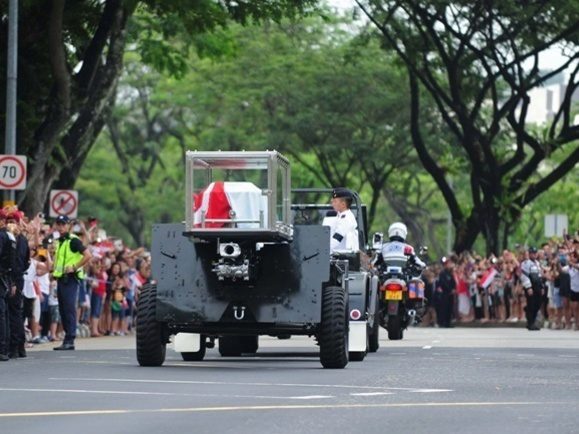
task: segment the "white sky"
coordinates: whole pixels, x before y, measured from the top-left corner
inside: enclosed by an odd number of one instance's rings
[[[540,68],[544,70],[553,69],[560,65],[565,61],[565,57],[562,55],[561,48],[552,48],[547,50],[541,54],[539,62],[540,62]],[[325,0],[327,4],[331,6],[336,8],[341,11],[349,10],[356,6],[355,0]],[[362,12],[359,16],[363,16]],[[529,63],[529,67],[532,65]]]

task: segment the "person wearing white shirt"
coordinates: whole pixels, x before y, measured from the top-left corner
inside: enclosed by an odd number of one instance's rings
[[[39,343],[40,339],[38,325],[38,321],[40,313],[40,305],[37,298],[40,291],[37,279],[37,274],[36,270],[37,266],[37,262],[35,259],[31,259],[29,267],[24,275],[23,296],[23,313],[24,319],[28,321],[28,325],[33,337],[32,343]]]
[[[571,309],[574,313],[575,321],[575,330],[579,329],[579,263],[579,252],[576,251],[569,255],[569,265],[570,287],[570,299]]]
[[[48,251],[39,251],[37,258],[36,268],[37,284],[40,292],[36,294],[41,297],[35,302],[40,308],[40,316],[39,321],[41,338],[40,336],[39,344],[49,342],[49,333],[51,320],[50,315],[49,297],[50,295],[50,277],[49,270],[51,265]]]
[[[356,218],[350,208],[353,200],[353,193],[348,189],[339,187],[332,190],[331,205],[338,215],[329,222],[330,228],[330,252],[342,251],[346,250],[355,252],[359,250],[359,243],[357,230],[358,226]]]
[[[536,318],[541,306],[543,291],[543,286],[542,279],[543,277],[541,265],[537,259],[537,251],[536,247],[529,247],[528,252],[528,259],[522,262],[521,267],[521,274],[520,278],[524,289],[527,302],[526,311],[527,329],[533,331],[540,330],[540,328],[535,325]]]

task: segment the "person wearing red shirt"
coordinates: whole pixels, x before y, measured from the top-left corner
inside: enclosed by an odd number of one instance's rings
[[[104,298],[106,294],[108,276],[102,265],[101,261],[97,261],[92,264],[89,280],[91,288],[91,318],[90,322],[91,332],[91,337],[99,337],[101,334],[98,327],[102,310]]]

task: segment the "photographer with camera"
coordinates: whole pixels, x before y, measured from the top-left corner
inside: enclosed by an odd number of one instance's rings
[[[65,334],[64,340],[61,346],[54,348],[54,350],[75,350],[74,343],[76,337],[77,319],[77,305],[79,286],[81,281],[84,277],[84,273],[82,267],[90,260],[92,256],[90,252],[76,235],[70,233],[70,219],[65,215],[59,215],[55,222],[56,228],[59,234],[59,238],[56,242],[56,250],[54,260],[53,276],[57,281],[57,293],[59,305],[59,309]]]

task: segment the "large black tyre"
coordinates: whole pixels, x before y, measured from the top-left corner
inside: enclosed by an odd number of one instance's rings
[[[156,297],[157,289],[155,284],[147,284],[143,288],[140,294],[137,307],[138,311],[136,330],[136,337],[137,359],[140,366],[160,366],[164,363],[166,354],[166,345],[163,334],[163,325],[156,320]]]
[[[349,361],[355,362],[359,362],[363,361],[367,353],[368,352],[349,352]]]
[[[240,340],[242,344],[242,353],[253,354],[257,352],[259,345],[259,338],[257,335],[251,336],[252,335],[248,336],[242,336]]]
[[[206,341],[206,337],[202,335],[200,337],[200,348],[198,351],[194,352],[182,352],[181,355],[183,360],[186,361],[201,361],[204,359],[206,352],[206,347],[205,343]]]
[[[258,349],[258,336],[224,336],[219,338],[219,352],[222,357],[239,357],[243,353],[256,353]]]
[[[317,336],[320,349],[320,362],[324,368],[335,369],[342,369],[348,364],[348,333],[347,300],[345,291],[343,288],[335,286],[328,286],[323,289],[322,304],[322,312],[320,329]]]
[[[403,332],[401,320],[400,316],[396,315],[396,316],[393,315],[388,317],[388,321],[387,326],[388,336],[389,340],[399,340],[403,339]]]
[[[369,330],[368,345],[368,352],[373,353],[377,352],[379,348],[379,341],[380,321],[379,314],[380,316],[379,300],[376,300],[376,304],[374,316],[374,322],[373,327]]]

